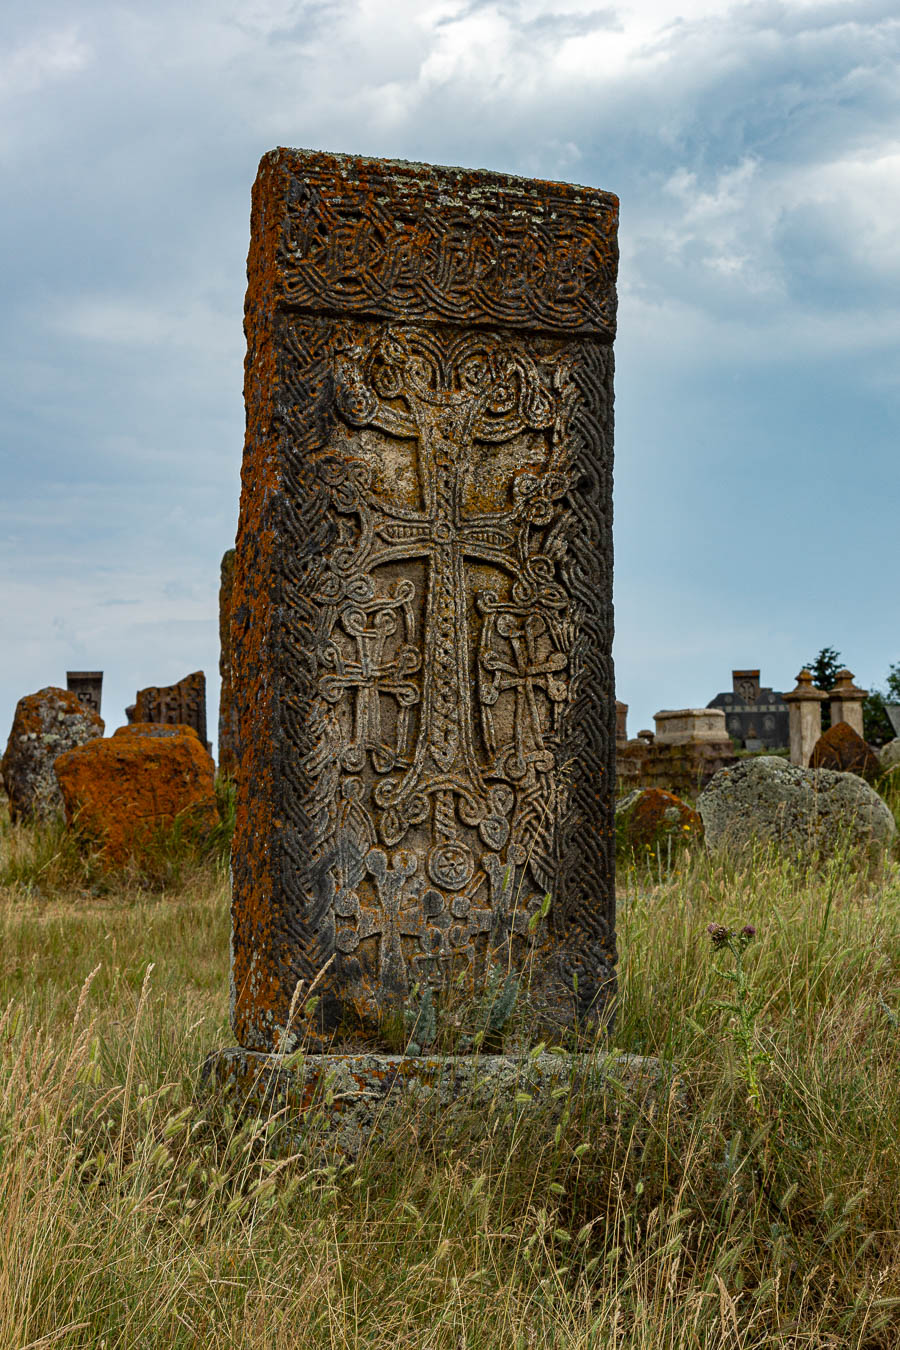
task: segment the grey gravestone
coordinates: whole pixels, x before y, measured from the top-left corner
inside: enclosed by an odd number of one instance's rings
[[[84,671],[67,671],[67,689],[71,692],[75,693],[81,703],[99,715],[101,710],[103,671],[88,672]]]
[[[530,975],[530,997],[543,1024],[559,1029],[599,1014],[614,988],[613,784],[616,721],[611,652],[612,339],[614,335],[617,201],[604,191],[484,173],[281,149],[264,157],[255,187],[247,302],[246,441],[233,599],[233,663],[241,748],[233,863],[233,1027],[246,1050],[284,1050],[292,996],[318,979],[320,1027],[368,1037],[413,988],[479,980],[492,961]]]
[[[885,710],[890,721],[892,727],[896,736],[900,737],[900,704],[885,704]]]

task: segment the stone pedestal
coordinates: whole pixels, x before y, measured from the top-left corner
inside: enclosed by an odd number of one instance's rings
[[[584,1090],[606,1090],[640,1105],[658,1092],[667,1075],[658,1059],[624,1054],[453,1055],[407,1056],[376,1053],[284,1056],[261,1054],[237,1048],[213,1053],[204,1064],[202,1081],[260,1115],[279,1111],[299,1135],[313,1128],[325,1131],[325,1140],[349,1158],[356,1156],[368,1138],[386,1134],[398,1109],[421,1130],[430,1132],[467,1113],[488,1120],[498,1112],[517,1116],[528,1110],[539,1110],[549,1126]]]
[[[843,721],[862,738],[863,735],[863,703],[869,691],[858,688],[853,682],[854,676],[846,667],[838,672],[835,685],[829,693],[831,721],[832,727]]]
[[[656,745],[687,745],[698,742],[730,743],[726,728],[725,713],[719,709],[701,708],[675,710],[664,710],[653,715],[656,726],[655,741]]]
[[[560,1031],[600,1016],[614,986],[613,788],[615,733],[611,590],[612,345],[615,310],[617,199],[599,190],[467,171],[280,149],[264,157],[255,186],[245,327],[247,427],[231,633],[241,753],[233,859],[233,1028],[241,1046],[256,1051],[284,1050],[294,992],[318,979],[320,1031],[339,1026],[369,1041],[420,985],[440,991],[450,982],[478,985],[493,963],[531,971],[531,997],[540,1023]]]
[[[829,696],[814,686],[811,672],[804,667],[797,675],[797,684],[794,690],[784,694],[783,698],[789,709],[790,763],[804,769],[809,766],[810,756],[821,734],[821,704]]]

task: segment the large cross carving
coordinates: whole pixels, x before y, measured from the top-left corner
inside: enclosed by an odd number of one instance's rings
[[[536,486],[535,476],[523,474],[513,486],[513,505],[505,510],[486,512],[466,510],[463,499],[466,463],[476,439],[495,443],[510,439],[528,428],[543,429],[553,425],[553,403],[534,364],[519,353],[511,354],[479,338],[464,335],[444,351],[427,331],[389,333],[366,358],[351,349],[338,361],[338,408],[349,423],[360,427],[375,426],[397,437],[416,439],[420,510],[410,510],[367,492],[374,539],[366,559],[369,569],[398,560],[426,559],[428,577],[424,624],[424,662],[421,722],[411,764],[403,771],[380,780],[374,798],[397,823],[397,838],[402,837],[401,812],[424,793],[435,794],[435,834],[442,840],[433,850],[428,869],[433,879],[451,890],[462,889],[471,877],[468,848],[456,843],[455,798],[460,797],[462,819],[475,823],[486,816],[489,793],[476,757],[469,657],[468,608],[464,566],[467,559],[490,562],[514,576],[520,572],[516,528],[527,506],[526,491]]]

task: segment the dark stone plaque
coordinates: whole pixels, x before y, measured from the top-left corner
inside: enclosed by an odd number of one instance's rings
[[[241,1046],[279,1050],[297,983],[320,979],[322,1026],[371,1029],[414,988],[482,978],[491,961],[523,971],[538,1018],[552,1031],[600,1014],[614,987],[613,785],[616,719],[612,663],[611,472],[617,201],[598,190],[443,168],[278,149],[263,159],[255,186],[246,313],[247,428],[231,630],[241,753],[233,868],[233,1025]]]
[[[82,704],[99,715],[101,710],[103,671],[67,671],[67,689],[74,693]]]

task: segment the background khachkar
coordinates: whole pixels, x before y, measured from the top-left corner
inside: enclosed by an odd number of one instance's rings
[[[603,1006],[614,980],[613,793],[615,714],[611,652],[612,339],[614,335],[617,201],[598,190],[455,170],[279,149],[263,159],[255,187],[246,310],[247,434],[233,596],[233,655],[242,757],[234,854],[234,1027],[242,1046],[277,1049],[295,988],[331,962],[321,986],[324,1026],[355,1020],[369,1028],[413,987],[481,973],[488,957],[529,971],[533,1004],[548,1027],[565,1026]],[[553,898],[548,917],[534,922],[546,892]]]

